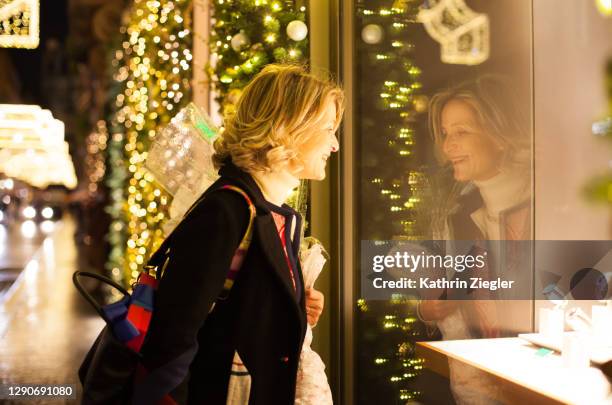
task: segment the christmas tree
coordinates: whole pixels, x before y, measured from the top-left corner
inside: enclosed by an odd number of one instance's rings
[[[270,63],[296,63],[305,62],[308,57],[308,45],[305,6],[301,6],[295,1],[265,0],[217,0],[213,6],[213,34],[211,38],[212,63],[209,72],[218,93],[217,101],[224,106],[233,105],[239,96],[240,92],[257,72]]]

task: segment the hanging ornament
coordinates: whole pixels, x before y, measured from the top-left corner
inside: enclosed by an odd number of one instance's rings
[[[298,20],[294,20],[287,25],[286,31],[289,38],[295,41],[300,41],[306,38],[308,32],[308,28],[304,22]]]
[[[382,41],[384,33],[382,27],[376,24],[369,24],[364,27],[361,32],[362,40],[366,43],[372,45],[380,43]]]
[[[239,52],[241,49],[250,44],[250,40],[246,34],[242,31],[240,31],[240,32],[232,37],[231,42],[231,46],[234,51]]]
[[[421,9],[417,17],[424,25],[426,30],[431,37],[441,44],[441,59],[443,63],[473,65],[482,63],[488,59],[490,48],[489,40],[490,36],[489,20],[487,15],[475,12],[466,5],[464,0],[441,0],[429,8]]]
[[[38,47],[39,43],[39,34],[40,6],[38,0],[2,0],[0,3],[0,48],[19,48],[34,49]]]

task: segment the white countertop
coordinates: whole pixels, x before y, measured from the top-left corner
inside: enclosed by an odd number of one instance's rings
[[[505,380],[518,384],[542,395],[564,403],[575,404],[612,404],[612,395],[610,395],[610,385],[601,371],[595,367],[575,368],[564,368],[561,356],[555,352],[542,357],[536,354],[539,348],[519,338],[499,338],[497,339],[483,339],[425,342],[418,343],[423,347],[463,362],[492,374]]]

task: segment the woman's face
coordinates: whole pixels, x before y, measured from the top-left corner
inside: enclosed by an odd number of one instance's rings
[[[332,152],[337,152],[339,148],[338,140],[335,134],[336,112],[336,105],[332,99],[327,101],[321,118],[313,128],[312,132],[307,141],[300,146],[298,153],[297,159],[301,167],[292,173],[298,178],[303,179],[322,180],[327,176],[325,172],[327,161]]]
[[[484,128],[479,123],[475,111],[468,103],[460,100],[451,100],[444,106],[441,116],[443,137],[442,148],[443,154],[452,163],[455,179],[459,181],[480,181],[490,179],[499,173],[498,164],[501,154],[501,150],[486,133]]]

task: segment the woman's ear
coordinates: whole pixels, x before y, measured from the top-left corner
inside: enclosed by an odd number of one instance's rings
[[[293,147],[286,145],[277,147],[283,151],[279,154],[283,156],[283,159],[278,159],[276,167],[271,167],[272,171],[282,172],[283,171],[287,171],[292,174],[301,168],[299,157],[299,153],[295,152]]]
[[[295,155],[287,160],[285,165],[285,169],[291,174],[296,177],[299,177],[299,175],[302,171],[304,167],[304,164],[302,159],[301,158],[299,153],[296,153]]]

